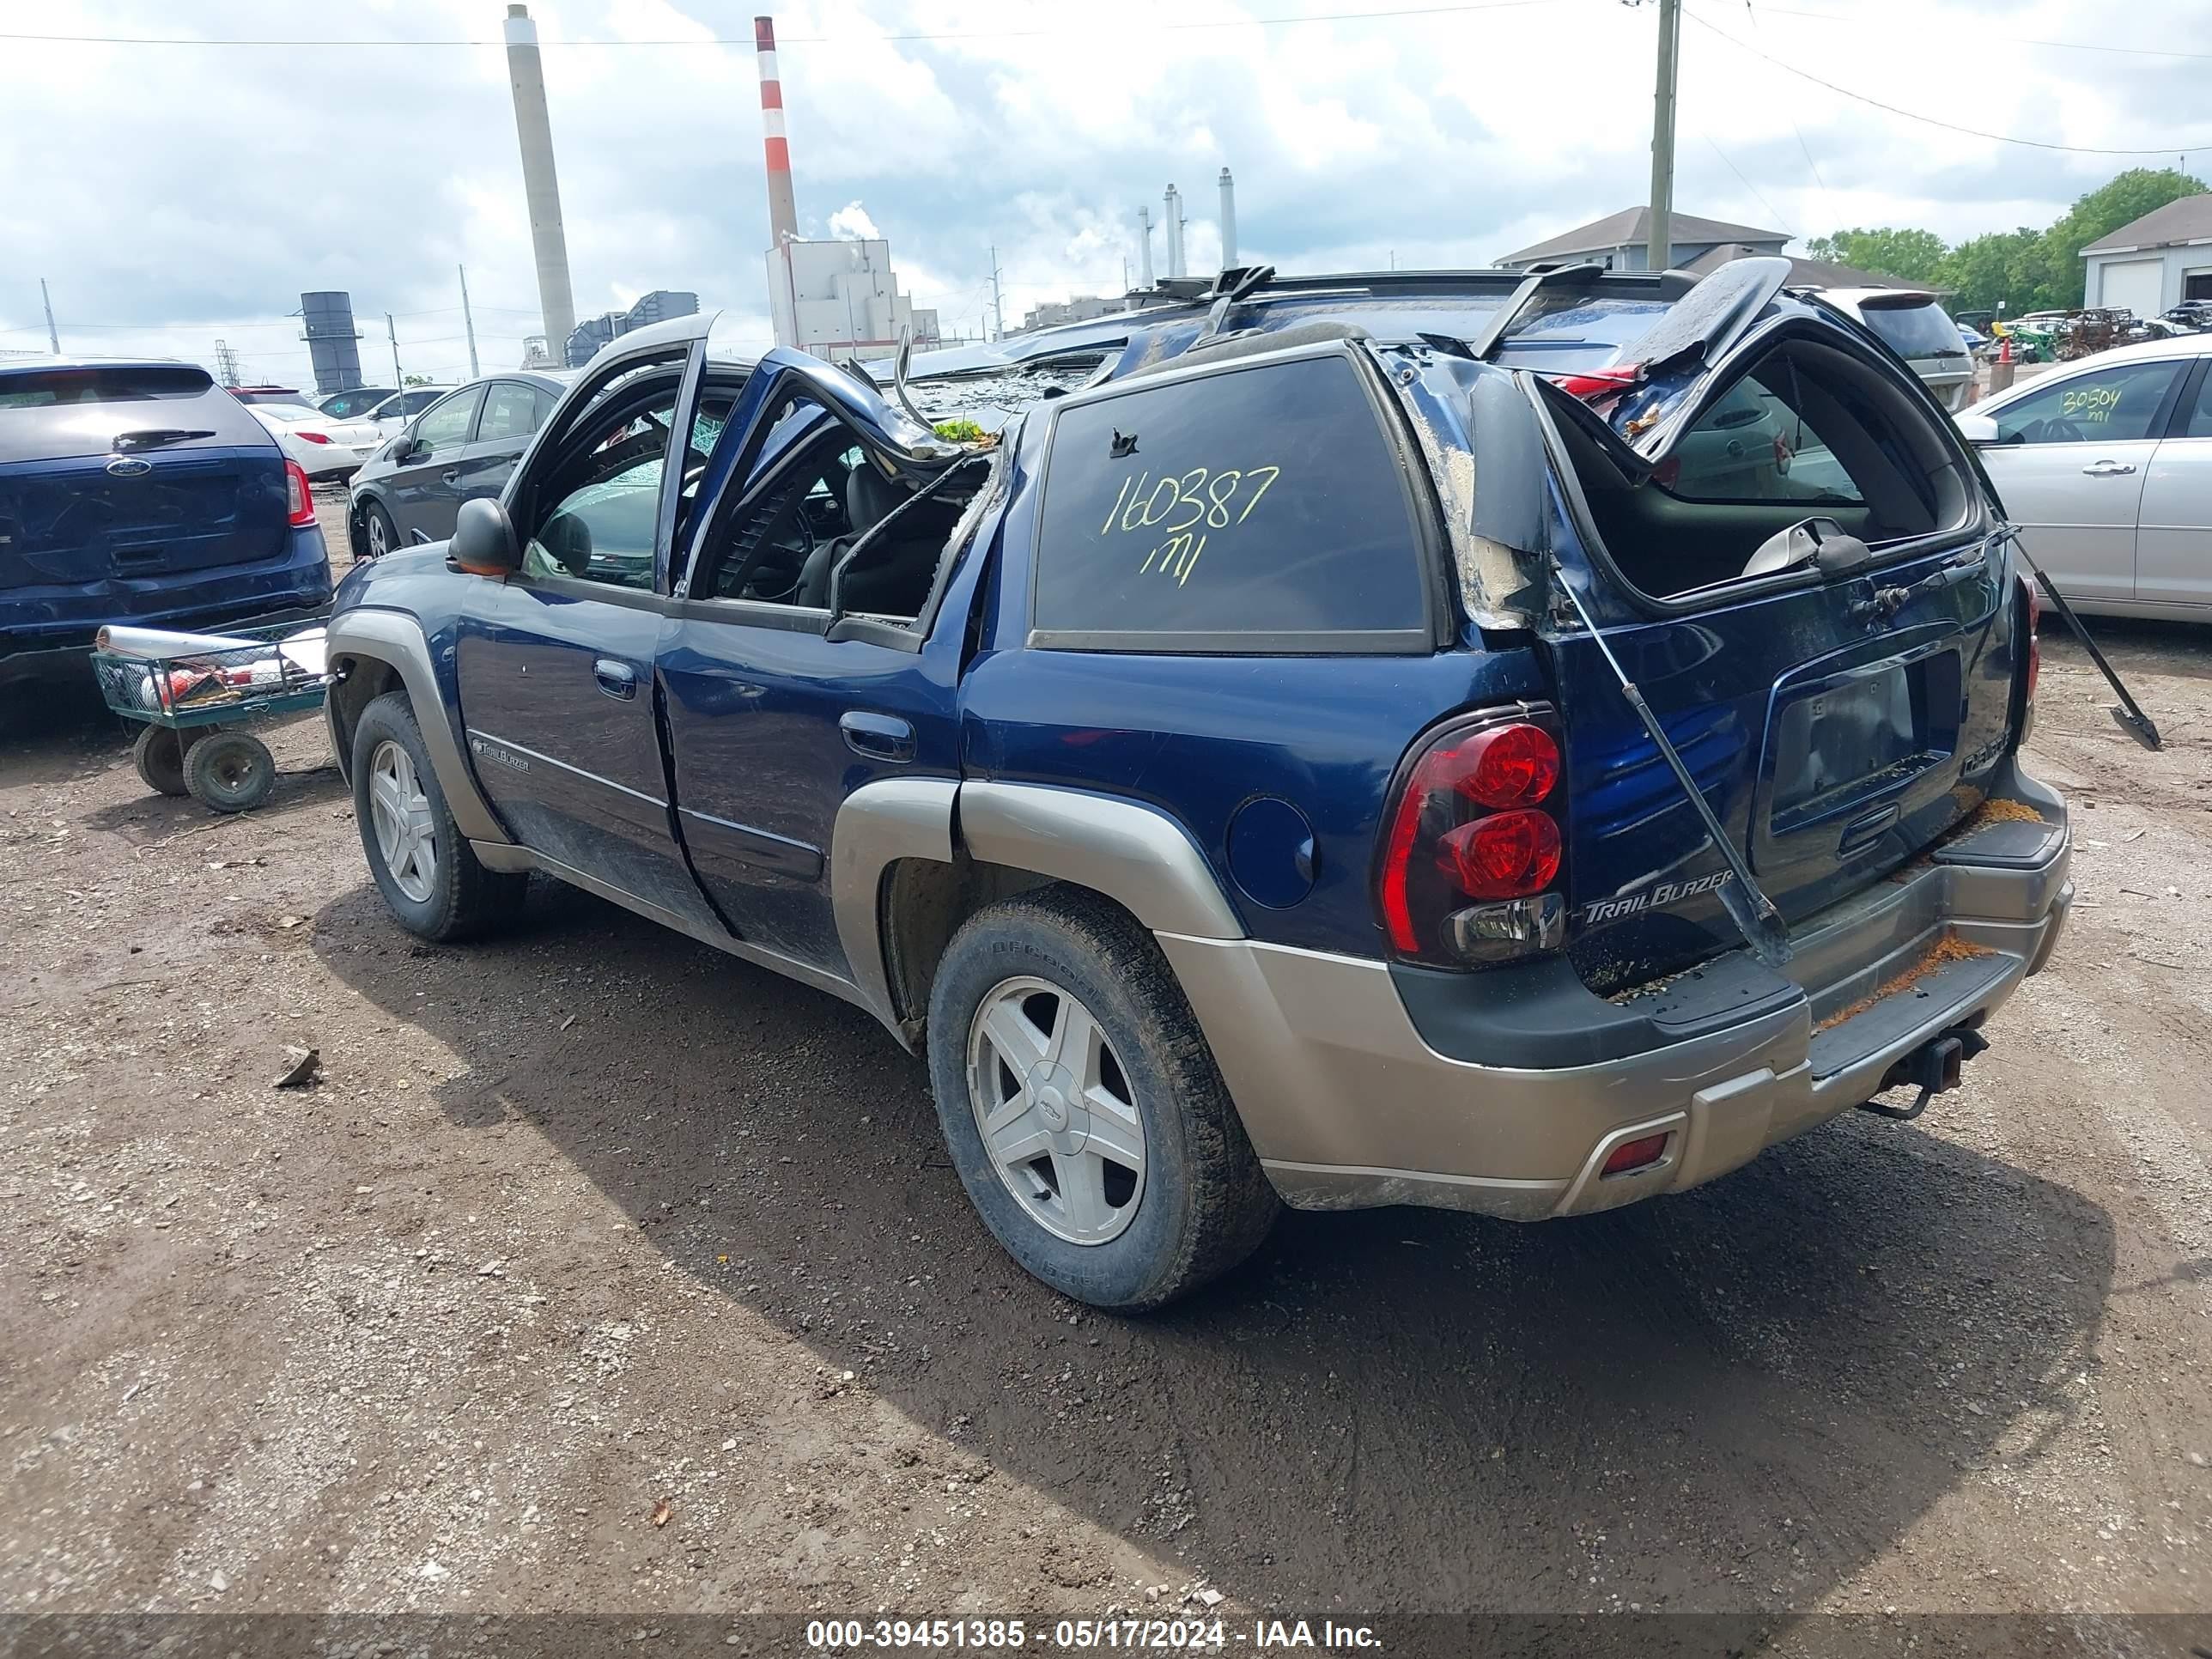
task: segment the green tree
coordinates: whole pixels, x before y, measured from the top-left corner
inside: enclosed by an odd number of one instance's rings
[[[2042,257],[2045,284],[2057,295],[2048,302],[2071,306],[2083,304],[2085,269],[2081,261],[2081,248],[2173,200],[2209,191],[2204,181],[2174,169],[2136,169],[2123,172],[2106,185],[2082,196],[2045,234]]]
[[[2009,317],[2069,302],[2051,292],[2045,255],[2047,234],[2024,226],[2010,233],[1990,233],[1960,242],[1943,257],[1934,280],[1950,293],[1948,307],[1953,312],[2002,309]]]
[[[1847,228],[1808,242],[1808,252],[1815,259],[1844,264],[1911,283],[1933,283],[1947,250],[1943,240],[1934,233],[1921,228]]]

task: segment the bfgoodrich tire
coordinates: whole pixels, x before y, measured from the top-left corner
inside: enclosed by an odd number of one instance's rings
[[[452,817],[406,694],[394,691],[378,697],[365,708],[355,730],[352,763],[356,816],[369,869],[388,908],[403,926],[424,939],[443,942],[475,936],[511,916],[523,900],[526,875],[489,871],[475,856]]]
[[[1026,1271],[1061,1293],[1099,1308],[1134,1310],[1160,1306],[1239,1265],[1262,1241],[1279,1209],[1197,1024],[1156,943],[1119,908],[1078,889],[1049,888],[984,909],[963,927],[948,946],[933,985],[927,1047],[938,1111],[951,1157],[969,1197],[994,1237]]]

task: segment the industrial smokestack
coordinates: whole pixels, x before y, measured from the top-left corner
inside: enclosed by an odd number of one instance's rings
[[[798,237],[794,198],[772,16],[762,15],[755,19],[772,248],[781,248]]]
[[[1182,277],[1184,274],[1182,227],[1183,223],[1179,195],[1176,186],[1171,183],[1167,185],[1164,197],[1168,276],[1170,279]]]
[[[576,324],[541,58],[536,29],[524,3],[508,5],[504,33],[544,328],[550,339],[563,346]]]
[[[1155,286],[1152,260],[1152,226],[1148,208],[1139,207],[1140,231],[1140,289],[1148,290]]]
[[[1230,169],[1224,166],[1220,172],[1218,183],[1220,208],[1221,268],[1227,270],[1237,264],[1236,219],[1232,177]]]

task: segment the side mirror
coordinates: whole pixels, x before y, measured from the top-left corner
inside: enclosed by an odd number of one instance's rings
[[[2000,441],[1999,430],[1994,417],[1966,411],[1954,416],[1954,422],[1962,436],[1968,443],[1975,445],[1992,445]]]
[[[502,506],[493,499],[478,497],[464,502],[457,516],[455,530],[448,544],[448,562],[467,574],[504,578],[520,566],[520,550],[511,523]]]

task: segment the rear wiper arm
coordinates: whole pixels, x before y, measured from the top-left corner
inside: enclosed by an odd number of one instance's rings
[[[117,434],[112,441],[112,447],[116,452],[161,447],[172,443],[210,437],[216,435],[212,430],[165,428],[132,429]]]
[[[1734,880],[1719,888],[1718,895],[1747,945],[1761,961],[1778,969],[1790,962],[1792,952],[1785,924],[1777,907],[1758,886],[1741,852],[1733,842],[1646,700],[1626,672],[1555,557],[1553,566],[1558,585],[1608,666],[1631,706],[1725,860]]]

